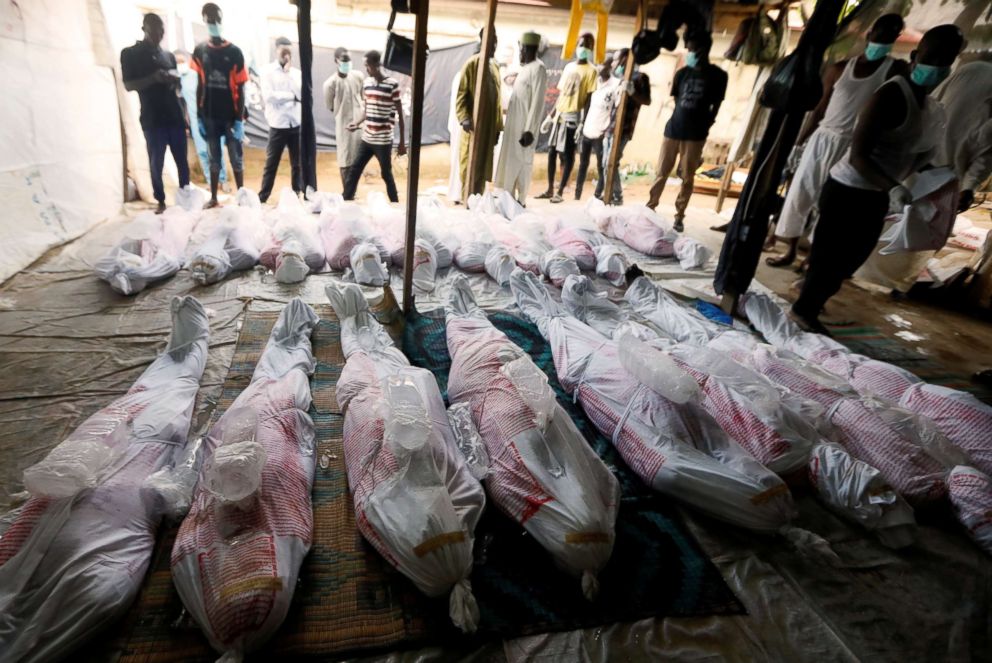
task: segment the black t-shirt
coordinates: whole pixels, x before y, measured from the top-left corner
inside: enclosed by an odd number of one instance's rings
[[[242,52],[238,47],[226,41],[216,44],[211,41],[199,44],[195,49],[192,58],[191,68],[199,74],[200,82],[204,89],[203,97],[199,100],[201,116],[224,121],[239,119],[236,112],[239,104],[239,95],[238,86],[244,84],[248,79]]]
[[[138,91],[140,102],[140,124],[144,130],[158,128],[185,127],[185,117],[179,94],[179,79],[175,78],[176,83],[157,83]],[[122,49],[121,60],[122,77],[125,82],[144,78],[159,70],[175,70],[177,65],[174,55],[157,46],[153,46],[144,41],[138,41],[133,46]]]
[[[670,139],[696,141],[706,139],[711,125],[715,119],[715,112],[725,96],[728,79],[727,73],[715,65],[708,63],[699,68],[684,67],[676,73],[672,88],[672,94],[676,99],[676,107],[665,128],[664,135]]]

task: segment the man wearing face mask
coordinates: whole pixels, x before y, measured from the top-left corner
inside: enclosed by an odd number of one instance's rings
[[[222,38],[222,11],[215,3],[206,3],[202,9],[202,17],[207,27],[210,37],[208,41],[197,46],[192,57],[191,67],[199,76],[197,95],[198,119],[198,130],[207,143],[210,156],[210,179],[211,199],[205,204],[205,209],[219,206],[217,195],[220,171],[222,167],[221,136],[225,140],[236,183],[239,190],[244,184],[243,148],[245,107],[244,84],[249,80],[242,52],[238,47]]]
[[[501,84],[498,64],[492,58],[496,50],[497,42],[495,32],[489,42],[489,70],[484,76],[477,127],[473,119],[479,63],[482,53],[471,56],[463,66],[458,77],[459,85],[456,100],[456,109],[459,122],[463,131],[460,142],[459,158],[463,200],[467,201],[470,194],[481,194],[485,189],[485,182],[492,180],[494,151],[502,128]],[[474,181],[468,181],[470,153],[474,131],[481,134],[474,157],[476,164],[474,171]],[[480,40],[484,36],[480,30]]]
[[[929,95],[950,74],[950,68],[965,43],[959,27],[949,24],[935,27],[925,33],[913,55],[910,75],[893,77],[876,91],[858,116],[851,146],[842,158],[831,169],[819,201],[820,217],[809,258],[809,267],[798,298],[791,308],[790,316],[805,330],[829,334],[818,318],[826,302],[871,254],[880,236],[886,214],[912,202],[912,195],[903,183],[906,178],[928,164],[935,155],[943,137],[944,111]]]
[[[632,138],[641,106],[651,105],[650,82],[648,75],[639,71],[634,71],[626,89],[615,96],[615,102],[610,113],[610,121],[605,135],[603,147],[605,159],[609,159],[612,154],[618,112],[622,102],[626,105],[623,117],[623,122],[618,149],[617,160],[618,167],[626,145]],[[613,76],[617,79],[623,79],[629,56],[629,48],[624,48],[617,52],[613,59]],[[623,205],[621,176],[618,171],[613,177],[613,193],[608,204]]]
[[[597,162],[597,183],[594,196],[601,200],[604,185],[603,139],[610,120],[610,111],[614,106],[615,98],[618,94],[621,81],[613,76],[612,57],[608,57],[606,62],[600,65],[597,88],[590,97],[589,107],[580,132],[579,164],[575,188],[575,199],[580,201],[592,155],[595,154]]]
[[[692,193],[695,173],[701,162],[702,150],[726,93],[728,78],[723,70],[709,62],[708,56],[712,42],[709,33],[701,32],[685,36],[685,44],[687,49],[686,66],[676,72],[672,87],[672,96],[676,99],[674,112],[665,127],[656,176],[650,190],[647,206],[653,210],[657,207],[668,179],[678,159],[682,184],[675,203],[676,211],[674,229],[678,232],[683,232],[685,211]]]
[[[170,151],[177,166],[180,188],[189,187],[189,174],[184,116],[178,91],[179,83],[176,60],[172,54],[161,48],[160,44],[164,36],[164,23],[158,15],[150,13],[144,16],[142,26],[144,39],[121,51],[121,67],[124,86],[128,91],[138,91],[141,106],[140,121],[146,141],[154,196],[157,202],[156,214],[166,210],[164,186],[162,176],[166,149]]]
[[[335,50],[335,63],[337,71],[324,82],[323,89],[326,107],[334,115],[335,127],[336,154],[343,187],[347,180],[349,169],[355,160],[361,141],[361,133],[346,130],[348,126],[361,114],[364,76],[353,69],[350,55],[345,48],[340,47]]]
[[[494,185],[509,192],[521,205],[525,205],[530,183],[537,135],[543,113],[547,76],[545,65],[536,57],[541,39],[539,33],[527,32],[521,36],[519,56],[521,68],[514,81],[507,112],[503,143],[500,150]]]
[[[908,63],[888,57],[893,45],[903,30],[904,22],[899,14],[887,14],[877,19],[868,33],[865,51],[858,57],[830,65],[823,74],[823,95],[818,105],[811,113],[797,141],[797,152],[802,154],[791,183],[775,231],[775,236],[785,241],[789,247],[785,254],[766,258],[767,264],[774,267],[788,267],[794,262],[798,243],[832,166],[838,161],[850,145],[857,115],[881,84],[888,79],[908,72]]]
[[[992,175],[992,61],[975,61],[959,66],[933,96],[945,109],[947,117],[946,134],[937,158],[937,164],[947,165],[954,170],[960,181],[959,210],[964,211],[973,204],[975,190]]]
[[[303,192],[300,158],[301,89],[302,85],[301,70],[291,66],[292,55],[291,44],[289,38],[281,37],[276,40],[276,59],[263,70],[261,76],[261,90],[269,132],[263,175],[258,197],[262,203],[267,201],[271,193],[283,151],[288,147],[291,169],[291,187],[295,193]]]
[[[563,69],[557,85],[559,94],[553,113],[545,122],[553,122],[549,139],[548,166],[548,189],[536,197],[540,199],[549,199],[553,203],[560,203],[574,164],[578,128],[587,109],[590,97],[597,87],[597,69],[591,64],[595,42],[592,33],[585,33],[580,37],[576,51],[576,60],[567,64]],[[560,154],[562,165],[562,178],[555,192],[556,166]]]
[[[177,62],[177,69],[180,75],[181,93],[187,116],[187,128],[192,139],[206,184],[209,186],[209,152],[205,138],[201,135],[198,129],[197,97],[198,75],[189,66],[190,55],[186,50],[179,49],[173,52]],[[222,168],[219,173],[220,189],[226,193],[230,193],[227,177],[226,169]],[[222,148],[224,140],[222,136],[221,140]]]

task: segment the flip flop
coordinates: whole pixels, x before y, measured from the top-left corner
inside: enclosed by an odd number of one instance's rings
[[[550,203],[554,204],[561,203],[563,202],[563,198],[559,195],[554,195],[554,196],[550,198]]]
[[[543,200],[546,199],[551,199],[554,195],[550,192],[547,192],[547,191],[535,196],[535,199]]]

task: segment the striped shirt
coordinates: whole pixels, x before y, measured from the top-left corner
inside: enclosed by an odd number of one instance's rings
[[[395,112],[395,103],[400,100],[399,84],[394,78],[386,77],[381,82],[372,77],[367,77],[363,85],[363,91],[366,113],[362,138],[364,142],[372,144],[384,144],[391,145],[393,141],[393,128],[396,121]]]

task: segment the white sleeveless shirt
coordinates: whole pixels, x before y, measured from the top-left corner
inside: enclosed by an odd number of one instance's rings
[[[871,154],[872,160],[888,175],[900,183],[918,167],[923,165],[922,160],[929,154],[933,154],[943,135],[943,108],[929,96],[925,98],[923,108],[918,105],[906,77],[898,76],[884,84],[896,85],[902,93],[906,104],[907,112],[903,123],[898,127],[882,132]],[[841,160],[831,168],[830,175],[834,180],[854,188],[878,191],[882,190],[864,177],[850,162],[851,148],[848,148]]]
[[[863,78],[855,78],[854,71],[857,58],[853,58],[849,60],[840,77],[836,82],[827,108],[818,128],[827,129],[848,139],[852,136],[858,114],[874,93],[885,81],[894,62],[892,58],[886,57],[884,62],[870,76]]]

